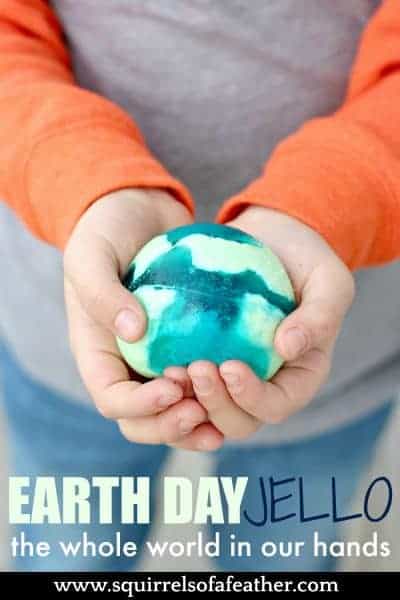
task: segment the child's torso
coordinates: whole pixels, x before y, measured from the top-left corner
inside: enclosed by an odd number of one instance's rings
[[[258,175],[265,160],[277,142],[309,118],[331,112],[342,100],[360,34],[377,4],[376,0],[256,0],[250,2],[234,0],[178,0],[167,2],[159,0],[94,0],[53,0],[53,5],[61,18],[71,48],[75,73],[80,84],[112,99],[134,116],[152,149],[162,161],[188,185],[195,194],[200,217],[212,218],[219,204]]]
[[[220,203],[256,177],[276,143],[309,118],[330,113],[341,103],[361,32],[379,2],[374,0],[255,0],[251,3],[243,1],[179,0],[164,2],[160,0],[85,0],[53,0],[52,4],[60,18],[70,46],[75,73],[80,84],[110,98],[126,109],[140,126],[151,149],[171,171],[188,185],[196,198],[200,219],[212,219]],[[349,417],[391,392],[400,371],[400,304],[399,265],[358,274],[359,295],[338,345],[333,375],[324,395],[317,400],[310,412],[293,421],[292,432],[303,434],[312,421],[345,417],[335,403],[348,392],[351,403],[343,412]],[[6,249],[2,254],[9,263],[9,288],[0,299],[0,326],[31,370],[51,384],[81,395],[67,347],[62,308],[60,259],[55,251],[35,241],[3,210],[0,225],[0,238]],[[34,303],[39,316],[34,323],[9,326],[17,314],[12,291],[25,269],[21,302]],[[44,337],[49,357],[38,359],[39,341],[21,344],[16,330],[20,327],[27,335]],[[378,363],[383,363],[379,374],[374,372]]]

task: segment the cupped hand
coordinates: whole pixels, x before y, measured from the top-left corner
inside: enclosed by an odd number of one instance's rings
[[[180,445],[192,449],[212,450],[221,444],[222,436],[213,426],[207,423],[207,411],[193,396],[193,391],[185,373],[173,370],[174,377],[164,377],[145,382],[128,368],[119,353],[115,339],[116,334],[127,341],[135,341],[145,333],[146,319],[143,309],[132,294],[124,288],[120,281],[132,258],[149,239],[171,228],[190,223],[191,219],[185,208],[164,191],[127,189],[106,195],[94,203],[82,216],[74,229],[64,253],[65,295],[71,347],[83,381],[101,414],[117,421],[122,432],[130,441],[143,443]]]
[[[354,284],[352,274],[320,235],[299,221],[279,212],[259,207],[250,207],[228,224],[254,236],[271,248],[282,261],[288,272],[294,287],[299,307],[281,323],[275,335],[275,348],[286,362],[279,372],[269,381],[262,381],[243,363],[231,360],[218,367],[206,361],[198,361],[189,366],[188,371],[197,398],[206,411],[211,423],[228,439],[241,439],[249,437],[263,425],[280,423],[309,404],[327,378],[330,371],[333,349],[344,318],[354,298]]]

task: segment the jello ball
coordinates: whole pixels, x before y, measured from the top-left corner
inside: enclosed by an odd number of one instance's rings
[[[154,238],[143,247],[131,263],[123,280],[124,285],[135,295],[147,313],[148,325],[144,338],[132,343],[118,339],[118,346],[127,363],[137,372],[150,378],[162,375],[168,366],[187,366],[195,360],[208,360],[218,365],[230,359],[244,361],[260,378],[269,379],[283,364],[273,345],[274,335],[279,324],[295,307],[294,292],[289,278],[281,262],[271,250],[253,237],[235,228],[213,224],[196,224],[176,228]]]

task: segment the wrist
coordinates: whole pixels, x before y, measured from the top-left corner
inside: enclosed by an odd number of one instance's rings
[[[334,250],[320,234],[309,226],[298,219],[278,210],[255,205],[251,205],[244,209],[230,224],[252,235],[263,243],[268,246],[279,256],[288,253],[294,257],[304,254],[303,249],[306,247],[312,247],[319,257],[335,257],[335,261],[339,259]],[[284,245],[286,252],[281,252]]]
[[[64,248],[64,254],[68,253],[68,248],[78,240],[89,235],[99,236],[106,240],[113,240],[118,239],[120,231],[126,229],[129,222],[140,239],[143,234],[142,243],[166,230],[189,223],[191,219],[191,215],[184,205],[167,192],[162,190],[150,188],[143,189],[137,188],[125,188],[107,194],[99,198],[86,209],[75,225]],[[135,226],[141,224],[139,228]]]
[[[127,188],[107,195],[100,199],[102,201],[115,199],[119,201],[124,200],[133,204],[141,219],[148,223],[153,222],[157,233],[175,227],[186,224],[192,220],[191,215],[187,208],[170,193],[162,189],[150,188]]]
[[[174,197],[172,194],[164,190],[158,189],[150,189],[148,190],[134,190],[134,192],[141,192],[144,194],[143,201],[149,210],[157,216],[159,224],[160,231],[164,231],[187,224],[193,221],[193,217],[185,205]]]

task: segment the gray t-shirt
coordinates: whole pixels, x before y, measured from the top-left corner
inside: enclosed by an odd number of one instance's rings
[[[197,201],[199,219],[212,219],[220,203],[255,178],[275,145],[307,119],[332,112],[342,101],[360,35],[379,2],[373,0],[287,0],[220,1],[202,0],[112,0],[54,0],[52,4],[64,27],[72,55],[75,73],[80,85],[114,100],[135,118],[155,155],[177,176],[189,186]],[[265,428],[250,443],[275,443],[317,433],[359,417],[395,393],[400,377],[400,268],[398,263],[357,273],[357,298],[338,341],[332,374],[327,385],[308,408],[282,425]],[[3,271],[0,293],[0,330],[26,369],[43,382],[65,393],[73,401],[89,401],[80,381],[68,346],[63,302],[61,257],[57,251],[39,242],[26,232],[6,207],[0,207],[0,263]]]

